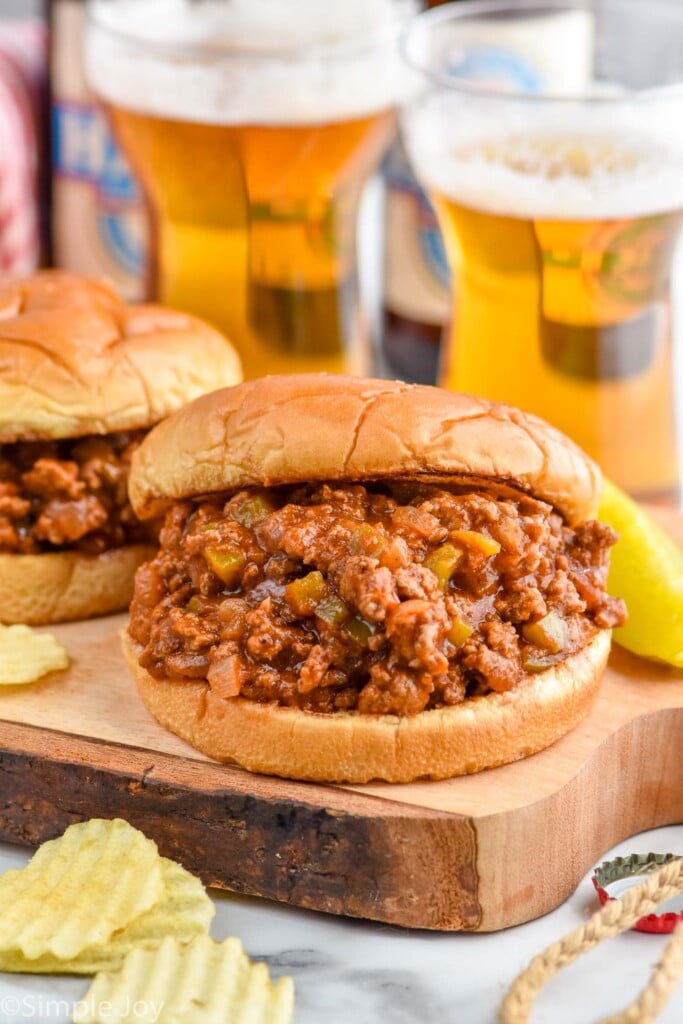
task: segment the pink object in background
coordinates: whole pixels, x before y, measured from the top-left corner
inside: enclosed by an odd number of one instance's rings
[[[31,19],[0,21],[0,273],[26,273],[36,268],[40,257],[40,222],[38,178],[41,129],[41,102],[43,94],[47,56],[47,36],[44,23]]]

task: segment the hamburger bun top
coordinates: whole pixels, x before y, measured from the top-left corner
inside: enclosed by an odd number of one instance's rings
[[[130,479],[130,498],[136,512],[142,519],[157,515],[178,500],[254,486],[270,486],[322,480],[345,481],[404,479],[440,483],[471,483],[474,487],[520,490],[552,504],[571,524],[595,515],[601,483],[600,470],[572,441],[537,417],[502,404],[434,387],[324,374],[270,376],[202,396],[153,429],[134,455]]]
[[[191,316],[153,305],[128,306],[110,285],[59,271],[44,271],[23,279],[10,279],[0,282],[0,441],[69,438],[93,433],[100,434],[151,426],[187,402],[212,389],[237,383],[242,377],[238,356],[228,341],[212,327]]]

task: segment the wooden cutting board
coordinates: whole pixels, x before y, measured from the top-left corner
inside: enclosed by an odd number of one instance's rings
[[[124,615],[55,629],[74,659],[71,668],[26,688],[8,687],[0,695],[0,839],[32,845],[60,833],[68,824],[92,816],[123,816],[157,841],[163,854],[177,859],[209,884],[317,910],[428,929],[492,931],[530,920],[558,906],[610,846],[645,829],[683,821],[683,674],[615,650],[597,701],[587,720],[555,746],[527,760],[466,778],[401,785],[327,786],[262,777],[211,762],[157,725],[140,702],[118,648]],[[669,528],[683,540],[683,520],[669,516]]]

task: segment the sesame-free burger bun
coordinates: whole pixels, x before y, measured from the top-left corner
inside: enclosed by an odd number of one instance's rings
[[[517,495],[522,492],[550,503],[571,525],[594,515],[600,486],[600,471],[571,441],[537,418],[504,405],[436,388],[376,380],[314,374],[269,377],[204,396],[163,422],[148,435],[133,457],[129,490],[134,509],[140,516],[157,515],[179,500],[233,492],[244,487],[285,485],[329,480],[347,483],[398,480],[459,484]],[[375,778],[397,783],[424,777],[445,778],[507,763],[547,747],[575,726],[585,715],[595,695],[610,647],[610,630],[599,630],[583,649],[539,674],[528,674],[510,691],[466,698],[462,703],[403,716],[347,712],[316,713],[240,697],[221,698],[206,681],[154,677],[139,665],[140,647],[126,634],[123,646],[142,698],[154,718],[208,756],[258,772],[314,781],[361,783]]]
[[[0,443],[22,440],[71,438],[88,434],[103,434],[151,426],[187,402],[208,391],[237,383],[241,378],[240,362],[234,349],[218,331],[194,317],[153,305],[126,305],[110,285],[60,271],[44,271],[23,279],[9,279],[0,283]]]
[[[316,713],[241,698],[220,698],[205,681],[157,680],[138,664],[140,649],[126,632],[123,636],[124,652],[144,704],[159,723],[211,758],[236,763],[250,771],[319,782],[361,783],[376,779],[400,783],[421,778],[443,779],[505,764],[531,755],[559,740],[585,717],[596,694],[610,649],[610,632],[602,629],[586,647],[552,668],[530,677],[508,692],[470,698],[457,705],[429,710],[407,717],[350,712]]]
[[[0,553],[0,622],[39,625],[89,618],[122,610],[128,606],[132,597],[135,571],[142,562],[154,557],[154,548],[144,545],[128,545],[106,551],[98,555],[85,555],[75,551],[53,552],[23,555]]]
[[[572,524],[595,515],[601,482],[599,469],[575,444],[539,418],[502,404],[433,387],[323,374],[271,376],[205,395],[165,420],[148,435],[134,456],[130,484],[131,502],[139,517],[156,516],[178,500],[254,486],[270,486],[320,480],[357,481],[403,479],[442,483],[462,482],[481,487],[495,485],[528,493],[553,505]]]
[[[110,285],[61,271],[43,271],[28,277],[0,281],[0,445],[22,441],[66,439],[149,427],[185,403],[210,389],[236,383],[242,376],[235,349],[217,331],[196,318],[152,305],[128,306]],[[48,623],[90,617],[121,610],[131,602],[135,569],[155,551],[146,545],[130,544],[94,556],[66,549],[33,554],[0,553],[0,622]]]

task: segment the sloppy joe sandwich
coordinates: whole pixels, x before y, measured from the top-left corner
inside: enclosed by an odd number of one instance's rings
[[[624,622],[624,603],[607,595],[605,585],[613,530],[593,519],[601,481],[598,469],[572,442],[536,417],[475,397],[395,382],[310,374],[265,378],[202,397],[154,429],[133,455],[130,483],[131,504],[141,518],[165,516],[157,555],[138,569],[125,650],[143,699],[157,720],[211,757],[284,777],[341,782],[447,777],[476,771],[532,754],[557,740],[587,714],[610,648],[610,628]]]
[[[215,330],[195,318],[153,305],[127,306],[110,286],[58,271],[45,271],[25,279],[0,281],[0,621],[37,624],[92,616],[125,608],[130,600],[135,567],[155,550],[158,524],[139,523],[126,496],[130,457],[151,426],[199,394],[241,380],[239,361],[231,345]]]

